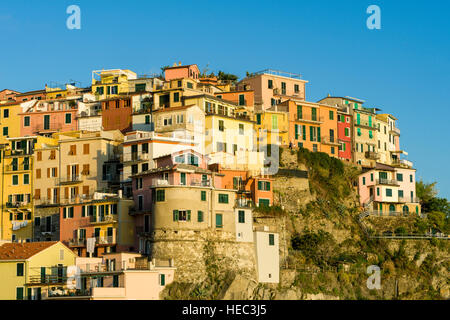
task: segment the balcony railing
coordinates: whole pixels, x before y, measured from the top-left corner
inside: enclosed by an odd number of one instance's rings
[[[86,246],[86,239],[70,239],[69,242],[69,246],[75,247]]]
[[[72,175],[74,176],[64,177],[60,177],[58,181],[60,183],[58,184],[64,185],[71,184],[75,184],[79,183],[83,181],[82,176],[83,175]]]
[[[238,208],[255,208],[255,205],[253,201],[249,199],[237,199],[235,202],[235,207]]]
[[[398,202],[401,203],[419,203],[420,201],[420,199],[416,197],[403,197],[405,196],[401,197],[399,196],[398,198]]]
[[[322,142],[323,144],[334,145],[339,146],[339,143],[336,138],[332,137],[325,136],[323,137],[322,138]]]
[[[377,185],[384,185],[399,186],[399,185],[398,181],[394,180],[386,179],[377,179],[376,182]]]
[[[370,123],[367,121],[358,121],[360,122],[356,122],[355,125],[358,126],[367,128],[375,130],[379,129],[378,128],[374,122]]]
[[[295,121],[303,121],[320,123],[324,122],[324,117],[320,116],[314,116],[311,114],[302,114],[299,118],[299,115],[297,114],[295,114]]]
[[[63,125],[60,123],[50,123],[49,125],[41,124],[33,126],[33,132],[37,133],[43,131],[59,131],[62,129]]]
[[[29,276],[28,284],[36,285],[41,284],[48,284],[52,285],[61,284],[66,284],[68,279],[67,276],[51,275],[32,275],[34,276]]]
[[[105,237],[96,237],[96,244],[115,244],[116,242],[116,240],[114,236],[107,236]]]
[[[128,162],[141,161],[148,161],[149,159],[149,154],[147,153],[127,153],[123,155],[123,161],[124,163]]]
[[[380,159],[380,154],[372,151],[366,151],[365,156],[368,159],[376,160]]]
[[[401,132],[399,128],[394,127],[389,129],[390,133],[392,133],[396,135],[400,135]]]
[[[30,170],[30,165],[25,164],[22,164],[18,165],[6,165],[5,168],[5,172],[25,171]]]
[[[6,205],[7,208],[27,209],[31,209],[32,207],[32,206],[31,202],[22,202],[16,201],[18,202],[7,202]]]
[[[112,223],[117,222],[117,221],[113,215],[108,215],[104,216],[91,216],[90,218],[90,222],[93,224],[110,223]]]

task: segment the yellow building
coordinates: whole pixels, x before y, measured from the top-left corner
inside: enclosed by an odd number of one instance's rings
[[[100,100],[117,97],[117,96],[122,94],[126,94],[130,92],[130,85],[128,80],[137,80],[137,74],[129,70],[115,69],[111,70],[97,70],[92,72],[92,93]]]
[[[0,289],[0,300],[40,300],[43,298],[48,297],[50,288],[55,287],[67,287],[71,271],[69,267],[76,265],[76,255],[68,248],[60,242],[34,242],[32,243],[8,243],[0,244],[0,273],[2,277]]]
[[[263,111],[263,110],[255,112],[255,122],[256,120],[255,129],[257,137],[257,147],[261,146],[275,144],[287,146],[289,143],[289,114],[284,106],[275,106]],[[263,131],[266,130],[266,133]]]
[[[8,138],[8,143],[1,152],[1,186],[0,190],[1,194],[1,225],[0,239],[12,241],[31,241],[33,234],[32,229],[33,213],[34,209],[32,193],[33,194],[34,168],[33,154],[35,148],[40,148],[45,144],[50,144],[55,143],[54,139],[40,136]]]
[[[20,137],[20,130],[21,126],[19,113],[22,113],[21,104],[17,102],[11,102],[13,103],[0,104],[0,143],[6,143],[8,137]]]

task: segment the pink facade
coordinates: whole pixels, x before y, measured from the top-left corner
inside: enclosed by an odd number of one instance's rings
[[[164,70],[165,80],[167,81],[175,79],[188,78],[195,79],[199,79],[200,72],[197,65],[193,64],[195,65],[177,66],[167,68]]]
[[[68,109],[70,110],[54,111],[50,111],[28,112],[19,114],[21,119],[21,136],[27,136],[34,135],[37,133],[45,133],[74,131],[78,129],[78,124],[76,116],[78,110],[74,109]]]

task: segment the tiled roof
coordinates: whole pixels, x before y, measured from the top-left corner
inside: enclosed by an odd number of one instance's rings
[[[57,243],[57,241],[53,241],[49,242],[39,242],[17,243],[6,243],[0,246],[0,260],[22,260],[27,259]]]

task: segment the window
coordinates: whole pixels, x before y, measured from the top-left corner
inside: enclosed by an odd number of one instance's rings
[[[36,226],[40,226],[41,219],[39,218],[41,217],[35,217],[34,221],[34,225]]]
[[[312,116],[311,120],[313,121],[317,121],[317,108],[313,108],[315,107],[311,108],[311,113],[312,113],[311,117]]]
[[[161,202],[165,201],[165,190],[157,190],[156,195],[156,200],[157,202]]]
[[[273,80],[268,80],[268,89],[273,89]]]
[[[388,197],[392,197],[392,189],[387,188],[386,191],[386,196]]]
[[[285,82],[281,82],[281,94],[286,95],[286,84]]]
[[[412,184],[413,180],[413,175],[410,175],[410,181]]]
[[[12,185],[16,186],[17,185],[18,185],[19,176],[17,175],[13,175],[12,178]]]
[[[112,86],[111,89],[111,94],[118,94],[118,86]]]
[[[4,109],[3,116],[5,118],[9,118],[9,109]]]
[[[223,228],[223,218],[222,214],[216,214],[216,228]]]
[[[399,198],[403,198],[404,196],[403,190],[399,190],[398,192],[398,196]]]
[[[275,244],[275,239],[274,234],[269,234],[269,246],[274,246]]]
[[[268,181],[258,181],[258,190],[265,191],[270,191],[270,182]]]
[[[24,276],[24,263],[17,263],[16,274],[18,276]]]
[[[377,196],[380,196],[380,188],[377,188]]]
[[[362,179],[362,184],[365,185],[366,184],[366,180],[364,176]]]
[[[238,213],[238,222],[241,223],[245,223],[245,211],[241,210],[239,210]]]
[[[145,124],[150,124],[150,115],[145,115]]]
[[[206,201],[206,191],[201,191],[201,201]]]
[[[330,120],[334,120],[334,112],[330,110],[329,113],[329,118]]]
[[[173,213],[173,221],[191,221],[191,210],[174,210]]]
[[[175,103],[176,102],[179,102],[180,100],[180,96],[179,92],[175,92],[174,95],[173,99]]]
[[[272,115],[272,129],[278,129],[278,119],[276,115]]]
[[[403,180],[403,174],[399,173],[397,173],[396,177],[397,175],[397,181],[402,182]]]
[[[350,129],[349,128],[345,128],[345,135],[346,137],[350,137]]]
[[[3,136],[8,136],[8,127],[3,127]]]
[[[294,86],[294,91],[295,93],[299,93],[299,86],[300,85],[296,84]]]
[[[142,178],[137,178],[136,181],[136,189],[138,190],[142,189]]]
[[[201,222],[205,221],[202,219],[204,219],[203,216],[203,212],[202,211],[198,211],[198,220],[196,221]]]
[[[244,135],[244,124],[239,124],[239,133],[240,135]]]
[[[160,274],[159,280],[160,284],[160,286],[165,286],[165,274]]]
[[[144,84],[135,84],[135,91],[137,92],[141,92],[145,91],[146,87],[146,86],[145,82]]]
[[[301,105],[297,105],[297,119],[302,119],[302,107]]]
[[[186,185],[186,173],[180,173],[180,181],[181,185]]]
[[[29,116],[25,116],[24,119],[24,127],[29,127],[30,125],[30,118]]]
[[[16,300],[24,300],[24,288],[22,287],[17,287],[16,290]]]
[[[23,183],[24,185],[28,185],[29,183],[29,174],[24,174],[23,179]]]
[[[222,131],[223,133],[224,129],[224,121],[223,120],[219,120],[219,131]]]
[[[374,181],[374,175],[372,172],[370,176],[371,177],[371,181]]]
[[[241,106],[245,105],[245,96],[244,94],[240,94],[239,97],[239,106]]]
[[[227,204],[229,199],[228,198],[228,194],[219,194],[218,197],[218,202],[221,203]]]
[[[89,144],[83,144],[83,154],[89,154],[90,151]]]
[[[270,200],[268,199],[261,199],[260,197],[259,202],[259,206],[262,207],[269,207],[270,205]]]
[[[257,124],[260,125],[261,123],[261,114],[257,114],[256,116],[257,120]]]
[[[217,142],[217,152],[223,152],[221,151],[225,152],[227,151],[226,144],[226,143],[221,142]]]
[[[72,121],[72,114],[68,113],[66,113],[65,116],[65,122],[66,124],[70,124]]]
[[[193,89],[193,84],[191,82],[187,82],[187,88]]]

